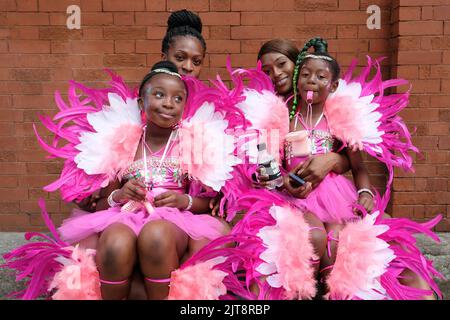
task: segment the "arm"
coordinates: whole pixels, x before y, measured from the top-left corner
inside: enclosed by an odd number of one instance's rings
[[[141,201],[145,199],[146,191],[145,186],[142,182],[132,179],[123,184],[117,180],[116,180],[111,183],[105,188],[101,189],[101,197],[97,205],[97,210],[104,210],[110,207],[107,200],[109,196],[114,190],[120,190],[113,195],[113,200],[117,203],[124,203],[130,200]]]
[[[109,208],[109,203],[108,205],[107,199],[112,192],[117,189],[121,189],[121,184],[116,178],[116,180],[112,182],[106,187],[101,189],[99,195],[100,197],[97,203],[95,212],[96,211],[104,210]]]
[[[188,207],[189,201],[188,194],[181,194],[174,191],[168,191],[159,195],[154,198],[154,205],[157,207],[174,207],[180,210],[184,210]],[[192,197],[192,207],[188,210],[196,214],[206,213],[209,209],[209,203],[212,198],[206,197]]]
[[[369,175],[366,166],[364,165],[360,151],[353,151],[348,148],[347,152],[351,167],[354,181],[357,190],[364,189],[370,189],[371,187]],[[361,192],[358,197],[358,203],[364,207],[369,213],[372,211],[374,205],[373,198],[371,194],[367,192]]]

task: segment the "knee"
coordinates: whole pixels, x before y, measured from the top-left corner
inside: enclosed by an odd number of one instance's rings
[[[136,237],[128,231],[120,231],[116,230],[115,232],[109,232],[102,235],[99,240],[97,253],[96,256],[97,262],[101,263],[104,266],[112,268],[130,264],[133,265],[136,257]]]
[[[164,257],[169,255],[171,252],[176,251],[176,241],[172,226],[168,222],[161,220],[158,221],[150,222],[142,229],[137,241],[138,252],[141,259],[143,258],[155,264],[157,264],[164,260]]]
[[[318,229],[314,229],[313,231],[312,229],[310,236],[311,242],[313,246],[316,250],[320,257],[321,256],[322,256],[325,251],[327,244],[327,236],[325,230]]]

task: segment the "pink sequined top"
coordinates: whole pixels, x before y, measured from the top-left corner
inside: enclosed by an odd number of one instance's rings
[[[285,151],[286,169],[291,170],[312,155],[317,154],[322,154],[330,152],[334,150],[335,142],[336,142],[332,135],[330,134],[325,116],[322,116],[312,130],[306,130],[294,131],[287,134],[285,140]]]

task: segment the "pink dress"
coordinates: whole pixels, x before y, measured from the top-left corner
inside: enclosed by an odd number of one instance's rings
[[[91,213],[78,209],[74,209],[72,216],[64,221],[58,229],[62,239],[70,243],[75,243],[93,234],[100,233],[113,223],[121,223],[131,228],[137,236],[145,224],[151,221],[162,219],[171,222],[183,230],[192,238],[197,240],[203,238],[214,240],[223,234],[223,224],[208,214],[195,214],[191,212],[171,207],[154,207],[154,211],[150,213],[141,204],[137,209],[131,212],[122,210],[122,207],[113,207],[97,212]],[[215,195],[214,191],[208,189],[197,181],[189,181],[186,175],[182,175],[176,146],[174,146],[162,163],[160,173],[156,176],[156,169],[160,163],[162,150],[153,154],[147,159],[148,167],[155,177],[153,190],[149,191],[154,196],[169,190],[183,194],[187,191],[191,196],[202,197],[210,197]],[[124,180],[139,179],[143,181],[144,173],[144,160],[140,159],[130,164],[123,176]]]
[[[352,206],[357,202],[357,192],[353,183],[345,177],[331,171],[316,188],[308,195],[306,199],[295,199],[293,204],[302,209],[314,213],[321,221],[329,223],[330,222],[341,223],[346,220],[351,219],[356,217],[352,210]],[[303,161],[316,154],[324,154],[332,151],[336,149],[336,142],[329,132],[326,119],[323,115],[308,135],[308,130],[291,132],[286,136],[285,151],[286,169],[290,171]],[[289,195],[287,198],[291,203],[293,198]]]

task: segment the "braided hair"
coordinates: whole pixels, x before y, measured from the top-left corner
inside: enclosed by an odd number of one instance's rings
[[[205,54],[206,50],[206,42],[201,34],[202,30],[202,22],[199,16],[192,12],[185,9],[173,12],[169,17],[167,23],[167,30],[164,38],[162,42],[162,53],[167,54],[170,46],[173,44],[175,37],[180,36],[189,36],[197,38],[200,41]]]
[[[299,75],[299,71],[304,64],[309,58],[304,58],[308,55],[311,55],[321,57],[329,64],[332,74],[332,81],[337,81],[339,77],[340,73],[340,69],[339,65],[334,57],[330,56],[327,51],[328,47],[328,44],[326,40],[319,37],[316,37],[306,42],[303,48],[300,52],[297,58],[295,65],[293,77],[293,82],[294,98],[292,108],[289,115],[291,120],[295,115],[299,101],[298,100],[298,87],[297,89]],[[308,53],[308,49],[312,47],[314,48],[314,53]]]

